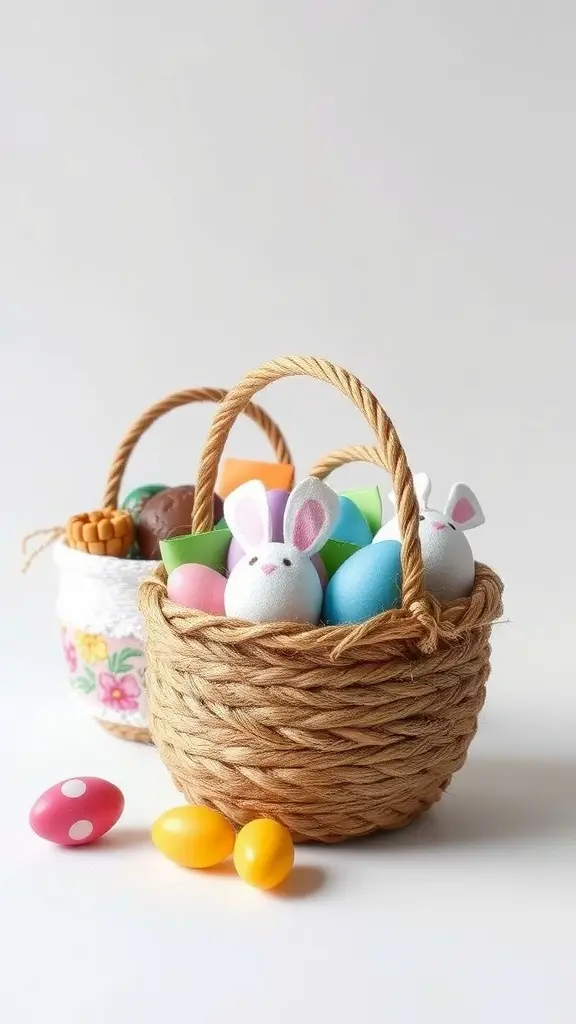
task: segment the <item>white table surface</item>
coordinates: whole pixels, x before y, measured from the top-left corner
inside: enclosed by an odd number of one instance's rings
[[[392,1021],[573,1024],[574,915],[576,908],[576,785],[574,749],[576,694],[565,685],[575,666],[565,663],[546,675],[527,632],[512,624],[497,628],[488,701],[468,761],[437,808],[409,830],[336,847],[297,847],[296,868],[284,892],[267,895],[246,886],[230,871],[188,873],[163,858],[149,842],[149,827],[158,814],[181,802],[154,749],[116,740],[82,715],[50,659],[50,672],[25,678],[8,658],[2,670],[11,676],[11,700],[4,708],[0,762],[4,805],[0,861],[1,997],[9,1024],[53,1018],[63,1024],[155,1020],[282,1022],[363,1020]],[[63,850],[39,840],[27,826],[28,809],[40,792],[58,780],[81,773],[105,776],[119,785],[127,797],[124,815],[110,835],[94,847]]]

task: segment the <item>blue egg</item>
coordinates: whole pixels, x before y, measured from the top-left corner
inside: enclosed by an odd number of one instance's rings
[[[363,547],[372,543],[372,533],[366,519],[356,504],[349,498],[344,495],[337,495],[340,506],[340,515],[336,525],[331,535],[331,539],[342,541],[353,544],[358,547]]]
[[[326,586],[321,619],[326,625],[337,625],[362,622],[389,609],[400,607],[402,579],[401,560],[401,544],[395,540],[388,540],[362,548],[349,557],[336,571]]]

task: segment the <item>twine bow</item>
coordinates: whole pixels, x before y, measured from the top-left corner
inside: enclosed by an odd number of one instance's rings
[[[61,526],[52,526],[54,527],[40,529],[29,533],[22,539],[21,549],[24,557],[24,561],[21,570],[24,575],[38,556],[65,533],[65,528]],[[28,554],[29,546],[34,539],[43,537],[46,539],[39,541],[38,545]]]

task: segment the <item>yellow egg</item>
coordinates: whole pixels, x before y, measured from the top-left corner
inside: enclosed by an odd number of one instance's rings
[[[235,832],[233,827],[221,813],[208,807],[185,805],[168,810],[156,820],[152,827],[151,837],[154,844],[166,857],[187,868],[208,868],[220,863],[233,852],[235,837]]]
[[[288,875],[292,869],[294,861],[294,845],[289,831],[280,823],[271,819],[262,818],[253,820],[243,827],[237,835],[234,850],[234,864],[237,872],[242,879],[253,886],[263,889],[271,889],[279,885]]]

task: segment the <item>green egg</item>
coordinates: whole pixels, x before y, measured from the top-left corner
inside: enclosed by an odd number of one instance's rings
[[[140,514],[143,507],[147,501],[157,494],[167,489],[168,485],[160,484],[147,484],[136,488],[131,491],[122,502],[121,508],[130,512],[132,519],[136,525]]]

